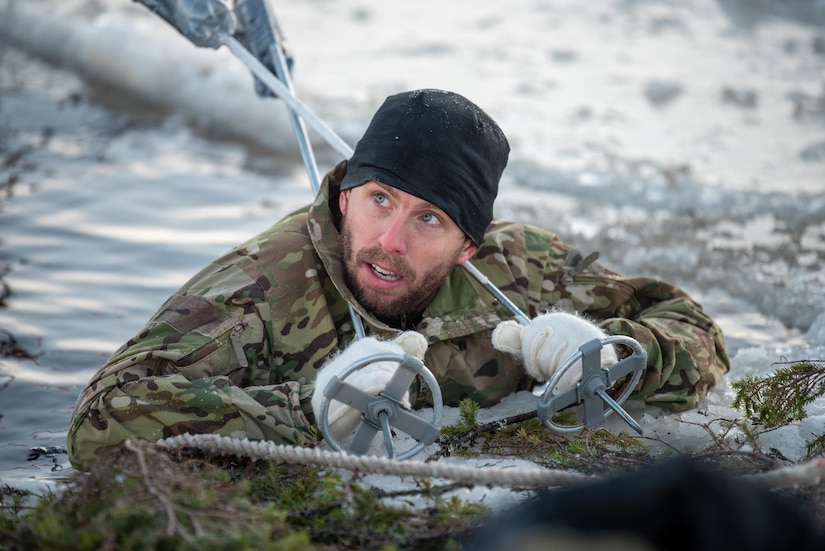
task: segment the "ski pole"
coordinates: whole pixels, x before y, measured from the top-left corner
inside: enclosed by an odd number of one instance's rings
[[[237,24],[233,13],[222,0],[135,0],[144,5],[164,19],[196,46],[216,49],[223,45],[248,67],[255,76],[286,103],[299,120],[304,119],[343,157],[350,158],[354,150],[292,93],[289,85],[280,80],[233,36]],[[461,266],[476,279],[511,311],[521,324],[528,324],[531,319],[485,276],[467,260]],[[277,69],[286,83],[290,83],[287,69]],[[272,61],[283,57],[281,52],[277,52]],[[356,333],[361,321],[359,316],[356,323]],[[309,148],[309,142],[307,138],[304,145]],[[351,305],[350,312],[357,315]],[[364,334],[361,326],[359,337]]]
[[[250,43],[256,44],[256,48],[266,59],[271,60],[278,78],[288,92],[290,96],[294,98],[294,91],[287,61],[282,46],[282,37],[277,33],[277,27],[271,19],[262,0],[235,0],[235,13],[243,23],[245,31],[248,35]],[[290,118],[299,146],[304,163],[314,194],[319,193],[321,180],[312,148],[303,119],[295,110],[289,109]],[[363,338],[365,334],[362,320],[352,305],[348,304],[349,311],[353,324],[357,339]],[[266,71],[268,81],[272,75],[271,71]],[[247,53],[246,49],[241,46],[242,50]],[[261,81],[265,83],[264,79],[258,77]],[[340,140],[342,144],[348,148],[344,142]]]
[[[235,0],[235,13],[242,22],[251,43],[256,45],[250,49],[264,52],[272,62],[277,76],[290,93],[294,92],[281,37],[278,33],[278,26],[275,22],[274,15],[270,16],[267,12],[263,0]],[[291,119],[313,190],[317,194],[320,187],[320,177],[305,126],[300,116],[290,109]],[[488,278],[470,263],[466,261],[462,266],[470,273],[490,292],[512,312],[520,323],[527,324],[530,320],[504,293],[490,282]],[[359,338],[364,336],[364,331],[359,317],[355,327]],[[347,146],[348,150],[344,155],[349,158],[353,151]],[[354,321],[357,313],[351,311]],[[266,64],[267,59],[259,59],[262,63]]]
[[[243,26],[248,42],[249,49],[266,66],[272,65],[276,76],[294,96],[294,89],[284,46],[284,41],[274,16],[268,13],[263,0],[234,0],[234,12]],[[319,191],[321,180],[311,145],[303,119],[294,110],[289,109],[290,121],[295,132],[299,147],[314,194]],[[256,86],[256,91],[260,97],[275,96],[266,86]]]
[[[214,49],[225,46],[249,68],[253,74],[289,106],[291,110],[303,118],[339,153],[348,158],[352,151],[348,145],[304,104],[266,67],[239,42],[233,35],[236,31],[237,23],[233,11],[221,0],[136,0],[165,20],[197,47],[206,47]]]

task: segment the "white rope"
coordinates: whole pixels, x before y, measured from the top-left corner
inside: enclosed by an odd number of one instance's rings
[[[417,461],[399,461],[377,456],[357,456],[346,453],[315,448],[280,445],[270,441],[254,441],[211,434],[190,435],[185,434],[156,441],[157,446],[169,449],[192,447],[209,453],[233,455],[257,460],[261,459],[345,469],[370,474],[378,474],[424,478],[444,478],[459,484],[520,488],[536,488],[573,485],[598,480],[598,477],[564,471],[539,468],[529,469],[514,467],[476,467],[445,463],[428,463]],[[825,481],[825,456],[810,461],[762,473],[739,476],[743,480],[764,485],[774,489],[818,485]]]
[[[185,434],[156,441],[156,445],[166,448],[192,447],[215,454],[227,454],[254,459],[263,459],[344,469],[366,473],[425,478],[444,478],[460,484],[524,488],[567,486],[597,479],[591,476],[558,470],[513,468],[475,467],[446,463],[428,463],[417,461],[399,461],[377,456],[356,456],[342,452],[323,450],[318,448],[296,447],[276,444],[270,441],[254,441],[209,434],[190,435]]]

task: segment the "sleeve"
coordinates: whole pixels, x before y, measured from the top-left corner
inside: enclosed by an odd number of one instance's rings
[[[731,367],[722,330],[703,310],[702,306],[676,287],[661,281],[639,278],[623,281],[634,290],[634,294],[614,314],[601,322],[601,326],[610,334],[627,335],[637,340],[647,352],[647,369],[635,396],[665,409],[680,411],[696,407],[699,402]]]
[[[215,434],[303,446],[317,443],[318,438],[311,420],[311,412],[306,409],[313,387],[295,382],[251,387],[238,387],[226,376],[195,378],[179,373],[174,375],[141,377],[126,383],[115,384],[86,402],[84,409],[75,411],[68,436],[69,461],[78,469],[87,469],[99,449],[119,444],[125,440],[138,438],[152,441],[180,434]]]
[[[677,286],[658,279],[642,277],[627,277],[607,269],[596,261],[598,254],[586,256],[561,242],[556,235],[527,230],[528,265],[534,266],[530,279],[533,294],[541,297],[532,315],[551,308],[576,310],[590,317],[608,333],[629,336],[637,340],[647,352],[647,370],[636,391],[635,397],[666,409],[680,411],[696,407],[699,402],[731,367],[722,330],[704,311],[702,306]],[[535,281],[540,282],[541,288],[535,288]]]
[[[638,341],[647,352],[647,369],[635,393],[636,398],[669,410],[680,411],[696,407],[699,402],[731,367],[722,330],[704,311],[702,306],[677,286],[660,280],[648,278],[629,278],[610,272],[597,273],[583,273],[572,276],[563,288],[568,300],[576,302],[576,309],[590,316],[609,334],[626,335]]]
[[[240,288],[217,302],[213,296],[175,294],[160,310],[145,328],[113,355],[82,392],[73,413],[67,439],[70,462],[79,469],[88,468],[98,449],[119,444],[126,439],[139,438],[152,441],[184,433],[207,433],[266,440],[295,445],[309,445],[318,442],[309,399],[314,387],[301,381],[273,380],[269,339],[265,319],[256,309],[256,302],[238,298],[250,295],[250,288]]]
[[[585,315],[609,333],[629,336],[637,340],[647,352],[648,367],[633,396],[669,410],[683,410],[696,407],[699,401],[729,370],[730,365],[722,330],[703,310],[701,306],[679,287],[657,279],[627,277],[604,268],[597,260],[598,253],[585,255],[564,243],[556,234],[537,227],[496,220],[492,225],[474,260],[487,277],[532,318],[551,309],[575,311]],[[476,386],[505,388],[500,382],[508,377],[516,378],[513,372],[491,361],[493,351],[480,347],[477,354],[488,353],[487,359],[477,357],[473,365],[485,367],[484,372],[465,367],[472,379],[489,372],[490,378],[475,382]],[[517,381],[508,391],[524,387],[524,381]],[[471,387],[467,382],[459,381],[458,390]],[[490,395],[491,400],[502,396]],[[474,344],[463,348],[476,348]]]

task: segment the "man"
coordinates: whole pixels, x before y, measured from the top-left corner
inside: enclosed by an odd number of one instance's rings
[[[648,369],[637,389],[637,397],[673,411],[693,407],[729,368],[722,332],[697,303],[677,287],[655,279],[624,277],[587,260],[547,230],[493,219],[493,204],[510,149],[504,134],[488,115],[461,95],[437,90],[419,90],[390,96],[375,115],[352,157],[328,173],[313,204],[292,214],[201,270],[163,305],[142,331],[116,352],[83,390],[74,412],[68,436],[69,459],[80,469],[88,467],[97,449],[136,437],[154,440],[183,433],[212,433],[312,446],[319,441],[315,420],[323,384],[352,361],[380,348],[421,356],[437,379],[448,406],[470,397],[485,407],[550,377],[563,360],[585,342],[608,333],[630,335],[648,351]],[[475,266],[534,320],[522,330],[504,307],[459,265],[472,258]],[[392,374],[392,366],[371,364],[353,376],[353,384],[369,392],[379,393]],[[358,414],[335,401],[329,417],[339,434],[346,434]],[[431,399],[425,385],[412,385],[409,403],[420,407]],[[363,320],[368,337],[356,340],[349,304]],[[601,357],[605,365],[616,361],[618,352],[606,346]]]

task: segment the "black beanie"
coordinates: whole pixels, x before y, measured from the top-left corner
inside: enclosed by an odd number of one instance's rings
[[[378,181],[432,203],[444,211],[475,244],[479,245],[493,216],[493,206],[500,178],[508,159],[509,145],[505,136],[494,120],[476,105],[457,93],[429,89],[401,93],[388,97],[376,113],[348,162],[347,171],[341,185],[342,190],[353,188],[370,181]]]

